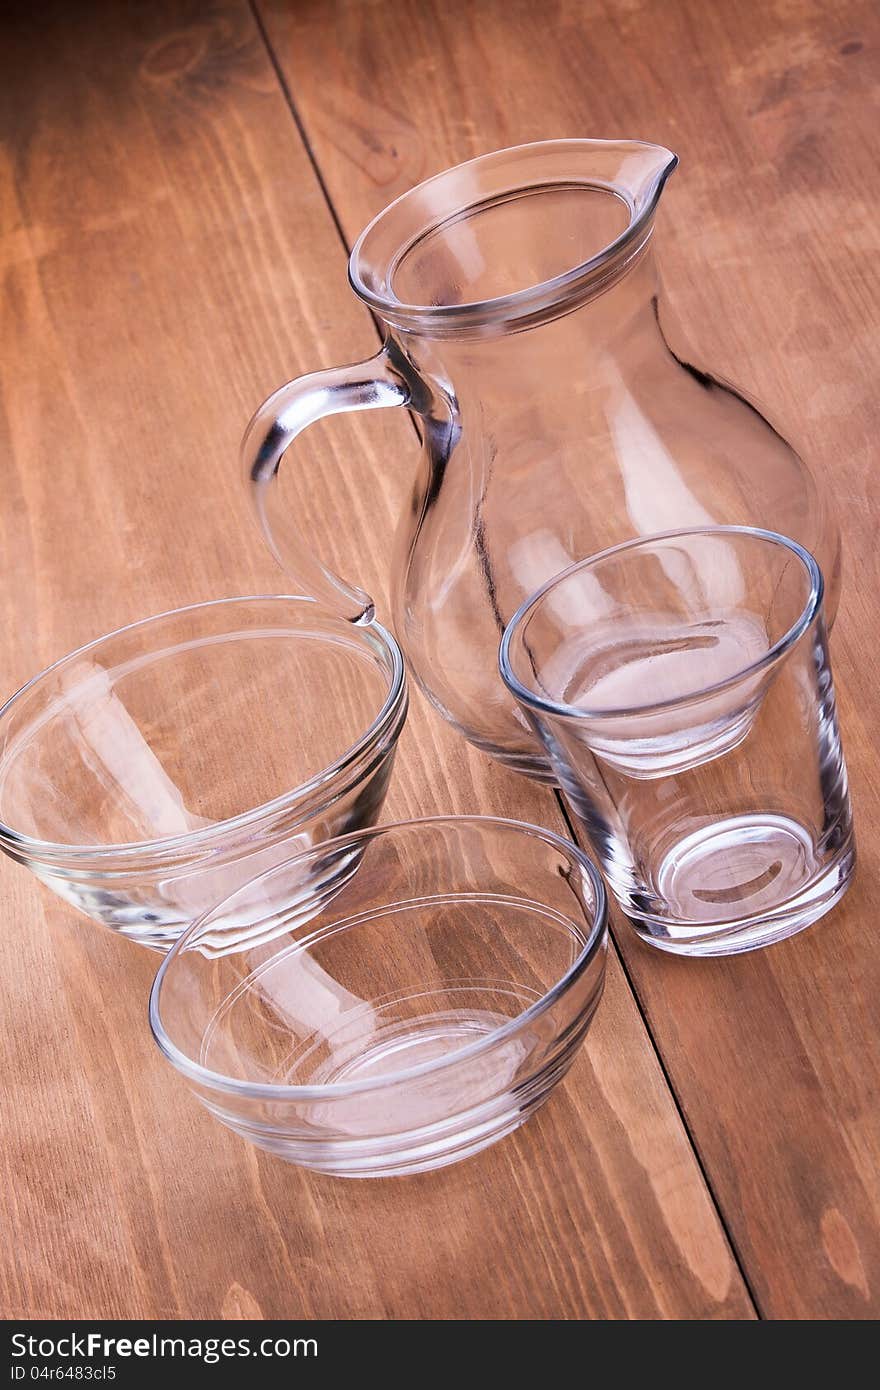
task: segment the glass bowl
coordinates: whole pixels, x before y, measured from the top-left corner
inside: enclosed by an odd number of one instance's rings
[[[132,624],[81,648],[35,677],[0,709],[0,848],[83,913],[134,940],[165,950],[196,917],[248,879],[297,850],[374,822],[381,807],[408,704],[402,656],[393,637],[375,622],[358,626],[326,614],[308,597],[263,596],[226,599],[187,607]]]
[[[212,1115],[252,1143],[292,1163],[337,1176],[383,1176],[427,1170],[457,1161],[494,1142],[524,1122],[567,1071],[588,1028],[603,989],[607,935],[606,895],[596,869],[576,846],[534,826],[480,816],[418,820],[350,834],[271,868],[194,923],[162,963],[150,999],[150,1023],[157,1044]],[[311,886],[318,875],[327,888],[318,905]]]

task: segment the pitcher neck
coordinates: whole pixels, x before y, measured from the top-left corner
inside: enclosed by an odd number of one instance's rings
[[[649,239],[601,292],[569,301],[561,310],[512,330],[489,333],[458,333],[440,337],[389,330],[386,342],[393,365],[408,382],[413,408],[420,414],[445,418],[464,408],[465,402],[479,401],[482,412],[510,411],[512,400],[522,405],[534,400],[538,382],[541,395],[551,399],[558,389],[567,390],[573,379],[593,389],[633,376],[640,365],[667,354],[659,319],[660,276],[653,245]]]

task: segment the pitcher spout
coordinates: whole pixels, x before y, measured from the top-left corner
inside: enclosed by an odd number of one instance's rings
[[[614,148],[619,157],[619,164],[610,187],[628,202],[633,219],[653,216],[660,196],[667,180],[678,164],[678,156],[666,147],[642,141],[614,141]]]

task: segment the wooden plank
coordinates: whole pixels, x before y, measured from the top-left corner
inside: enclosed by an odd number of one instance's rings
[[[806,935],[752,959],[700,964],[656,958],[621,925],[617,936],[713,1186],[764,1313],[780,1316],[865,1316],[880,1313],[880,1013],[880,957],[873,947],[871,889],[880,870],[875,735],[880,709],[877,661],[870,638],[878,627],[876,444],[878,114],[877,56],[880,12],[867,0],[825,5],[819,0],[708,6],[697,0],[634,0],[535,6],[524,0],[390,3],[260,0],[261,11],[347,238],[405,188],[444,167],[495,147],[561,135],[641,136],[677,149],[683,162],[665,196],[659,224],[661,256],[675,307],[702,360],[773,405],[796,433],[836,498],[845,532],[845,593],[833,647],[860,839],[861,869],[850,895],[835,917]]]
[[[59,2],[6,24],[4,84],[0,84],[3,371],[3,686],[9,689],[74,644],[135,617],[198,598],[284,587],[247,519],[236,466],[238,438],[251,409],[280,380],[310,367],[375,351],[374,327],[344,287],[344,254],[249,9],[242,3],[95,4],[75,13]],[[4,861],[2,959],[5,1017],[0,1054],[7,1100],[0,1204],[8,1239],[2,1257],[2,1309],[8,1316],[751,1316],[750,1303],[635,1003],[616,960],[590,1043],[558,1098],[523,1132],[459,1168],[403,1182],[341,1183],[310,1176],[255,1152],[213,1123],[162,1062],[148,1038],[144,1005],[156,958],[79,919],[14,865]],[[372,415],[316,431],[294,495],[325,554],[380,595],[390,529],[408,491],[414,442],[406,419]],[[388,817],[440,809],[499,811],[561,825],[553,799],[474,755],[416,700],[398,760]]]

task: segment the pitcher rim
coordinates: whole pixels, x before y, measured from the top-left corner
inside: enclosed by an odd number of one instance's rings
[[[572,137],[524,143],[488,152],[449,167],[412,186],[381,210],[361,232],[350,253],[348,269],[349,284],[360,299],[391,326],[440,336],[470,328],[505,327],[543,319],[571,307],[571,301],[592,297],[621,276],[646,246],[651,234],[654,214],[666,181],[678,165],[678,156],[666,146],[643,140],[615,140]],[[367,262],[365,251],[376,230],[407,202],[456,173],[530,152],[537,155],[567,149],[605,154],[644,151],[656,155],[656,165],[635,193],[602,177],[575,179],[571,182],[603,190],[619,198],[629,210],[628,225],[599,252],[558,275],[505,295],[454,305],[413,303],[398,299],[389,288],[386,294],[370,287],[365,274]],[[428,227],[406,246],[400,258],[426,233]],[[440,226],[454,215],[439,216],[434,226]],[[540,188],[540,179],[520,186]],[[469,206],[463,201],[460,211]]]

